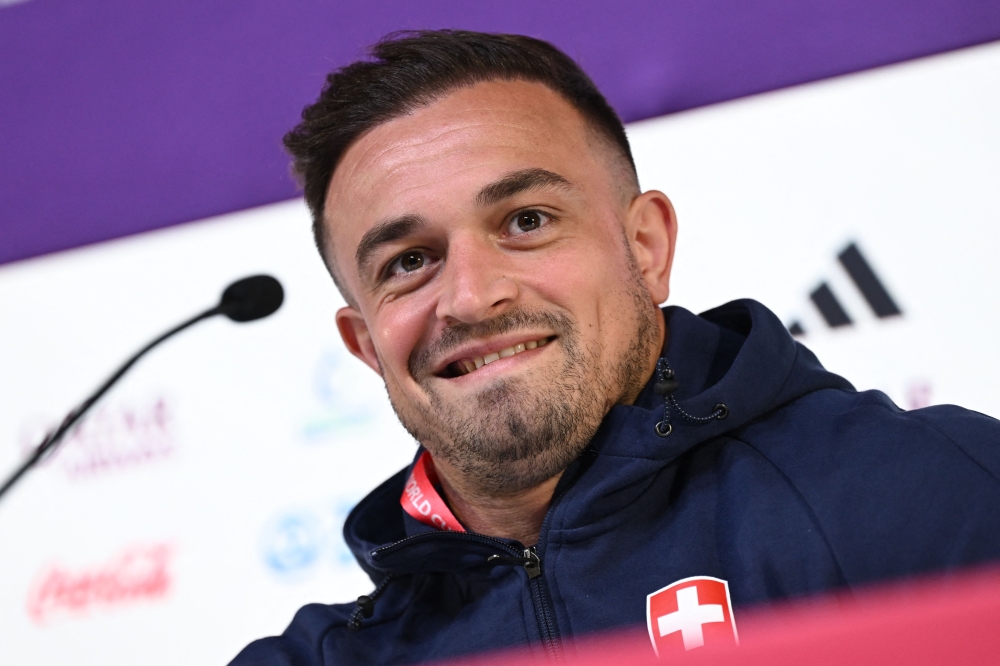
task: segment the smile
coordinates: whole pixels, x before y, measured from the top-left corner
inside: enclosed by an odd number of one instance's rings
[[[544,346],[553,340],[555,336],[551,336],[518,344],[481,356],[477,356],[460,359],[449,364],[448,368],[454,376],[466,375],[475,371],[482,367],[500,359],[509,357]]]

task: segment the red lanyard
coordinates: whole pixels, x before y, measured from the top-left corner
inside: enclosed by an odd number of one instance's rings
[[[444,531],[466,532],[435,489],[434,484],[438,481],[430,454],[425,449],[415,463],[400,499],[401,505],[408,514],[420,522]]]

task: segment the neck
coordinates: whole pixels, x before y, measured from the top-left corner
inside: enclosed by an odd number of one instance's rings
[[[500,496],[485,495],[465,486],[447,465],[435,461],[435,467],[443,490],[452,511],[461,523],[469,530],[476,533],[517,540],[526,546],[532,546],[537,543],[544,518],[562,472],[538,485],[516,494]]]

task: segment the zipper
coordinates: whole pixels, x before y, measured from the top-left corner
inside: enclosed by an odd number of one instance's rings
[[[528,582],[544,651],[549,659],[561,661],[562,651],[547,582],[542,576],[541,561],[534,546],[524,550],[524,562],[523,566],[528,575]]]
[[[503,563],[523,567],[527,574],[529,587],[543,648],[548,658],[557,659],[561,658],[561,648],[547,583],[542,576],[541,559],[534,546],[520,550],[509,544],[493,537],[467,533],[449,532],[447,533],[424,533],[405,538],[371,552],[372,559],[376,561],[410,544],[430,539],[450,539],[462,541],[472,541],[493,546],[503,551],[507,556],[493,555],[486,561]]]
[[[536,548],[533,546],[525,549],[519,557],[508,557],[497,555],[490,556],[486,561],[490,562],[523,567],[528,577],[528,584],[542,645],[547,657],[558,660],[561,656],[561,644],[546,580],[542,577],[541,560]]]
[[[544,650],[549,660],[562,661],[562,646],[547,581],[542,575],[542,561],[535,545],[525,549],[523,554],[524,562],[523,566],[528,574],[528,581]],[[542,540],[542,535],[546,535],[548,525],[559,502],[589,466],[592,459],[585,464],[581,464],[574,470],[572,479],[554,496],[544,517],[540,532],[539,544]]]

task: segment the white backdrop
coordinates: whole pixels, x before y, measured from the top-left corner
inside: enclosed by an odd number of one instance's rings
[[[415,446],[393,417],[378,378],[341,348],[332,317],[341,302],[312,247],[306,208],[295,200],[0,268],[0,470],[12,469],[29,446],[135,348],[178,321],[213,303],[231,279],[258,272],[274,273],[286,286],[286,305],[270,319],[240,326],[222,319],[201,324],[144,359],[58,453],[0,504],[0,653],[5,664],[222,664],[254,637],[280,632],[303,603],[347,601],[370,588],[338,534],[346,511],[369,489],[409,461]],[[991,45],[632,125],[629,130],[644,188],[662,189],[675,201],[681,228],[671,301],[698,312],[736,297],[755,297],[807,331],[802,339],[831,367],[864,388],[883,388],[904,408],[948,401],[1000,415],[1000,359],[993,353],[1000,268],[1000,45]],[[898,318],[876,319],[835,258],[851,241],[857,244],[904,313]],[[823,281],[829,285],[855,324],[831,330],[813,307],[808,294]]]

